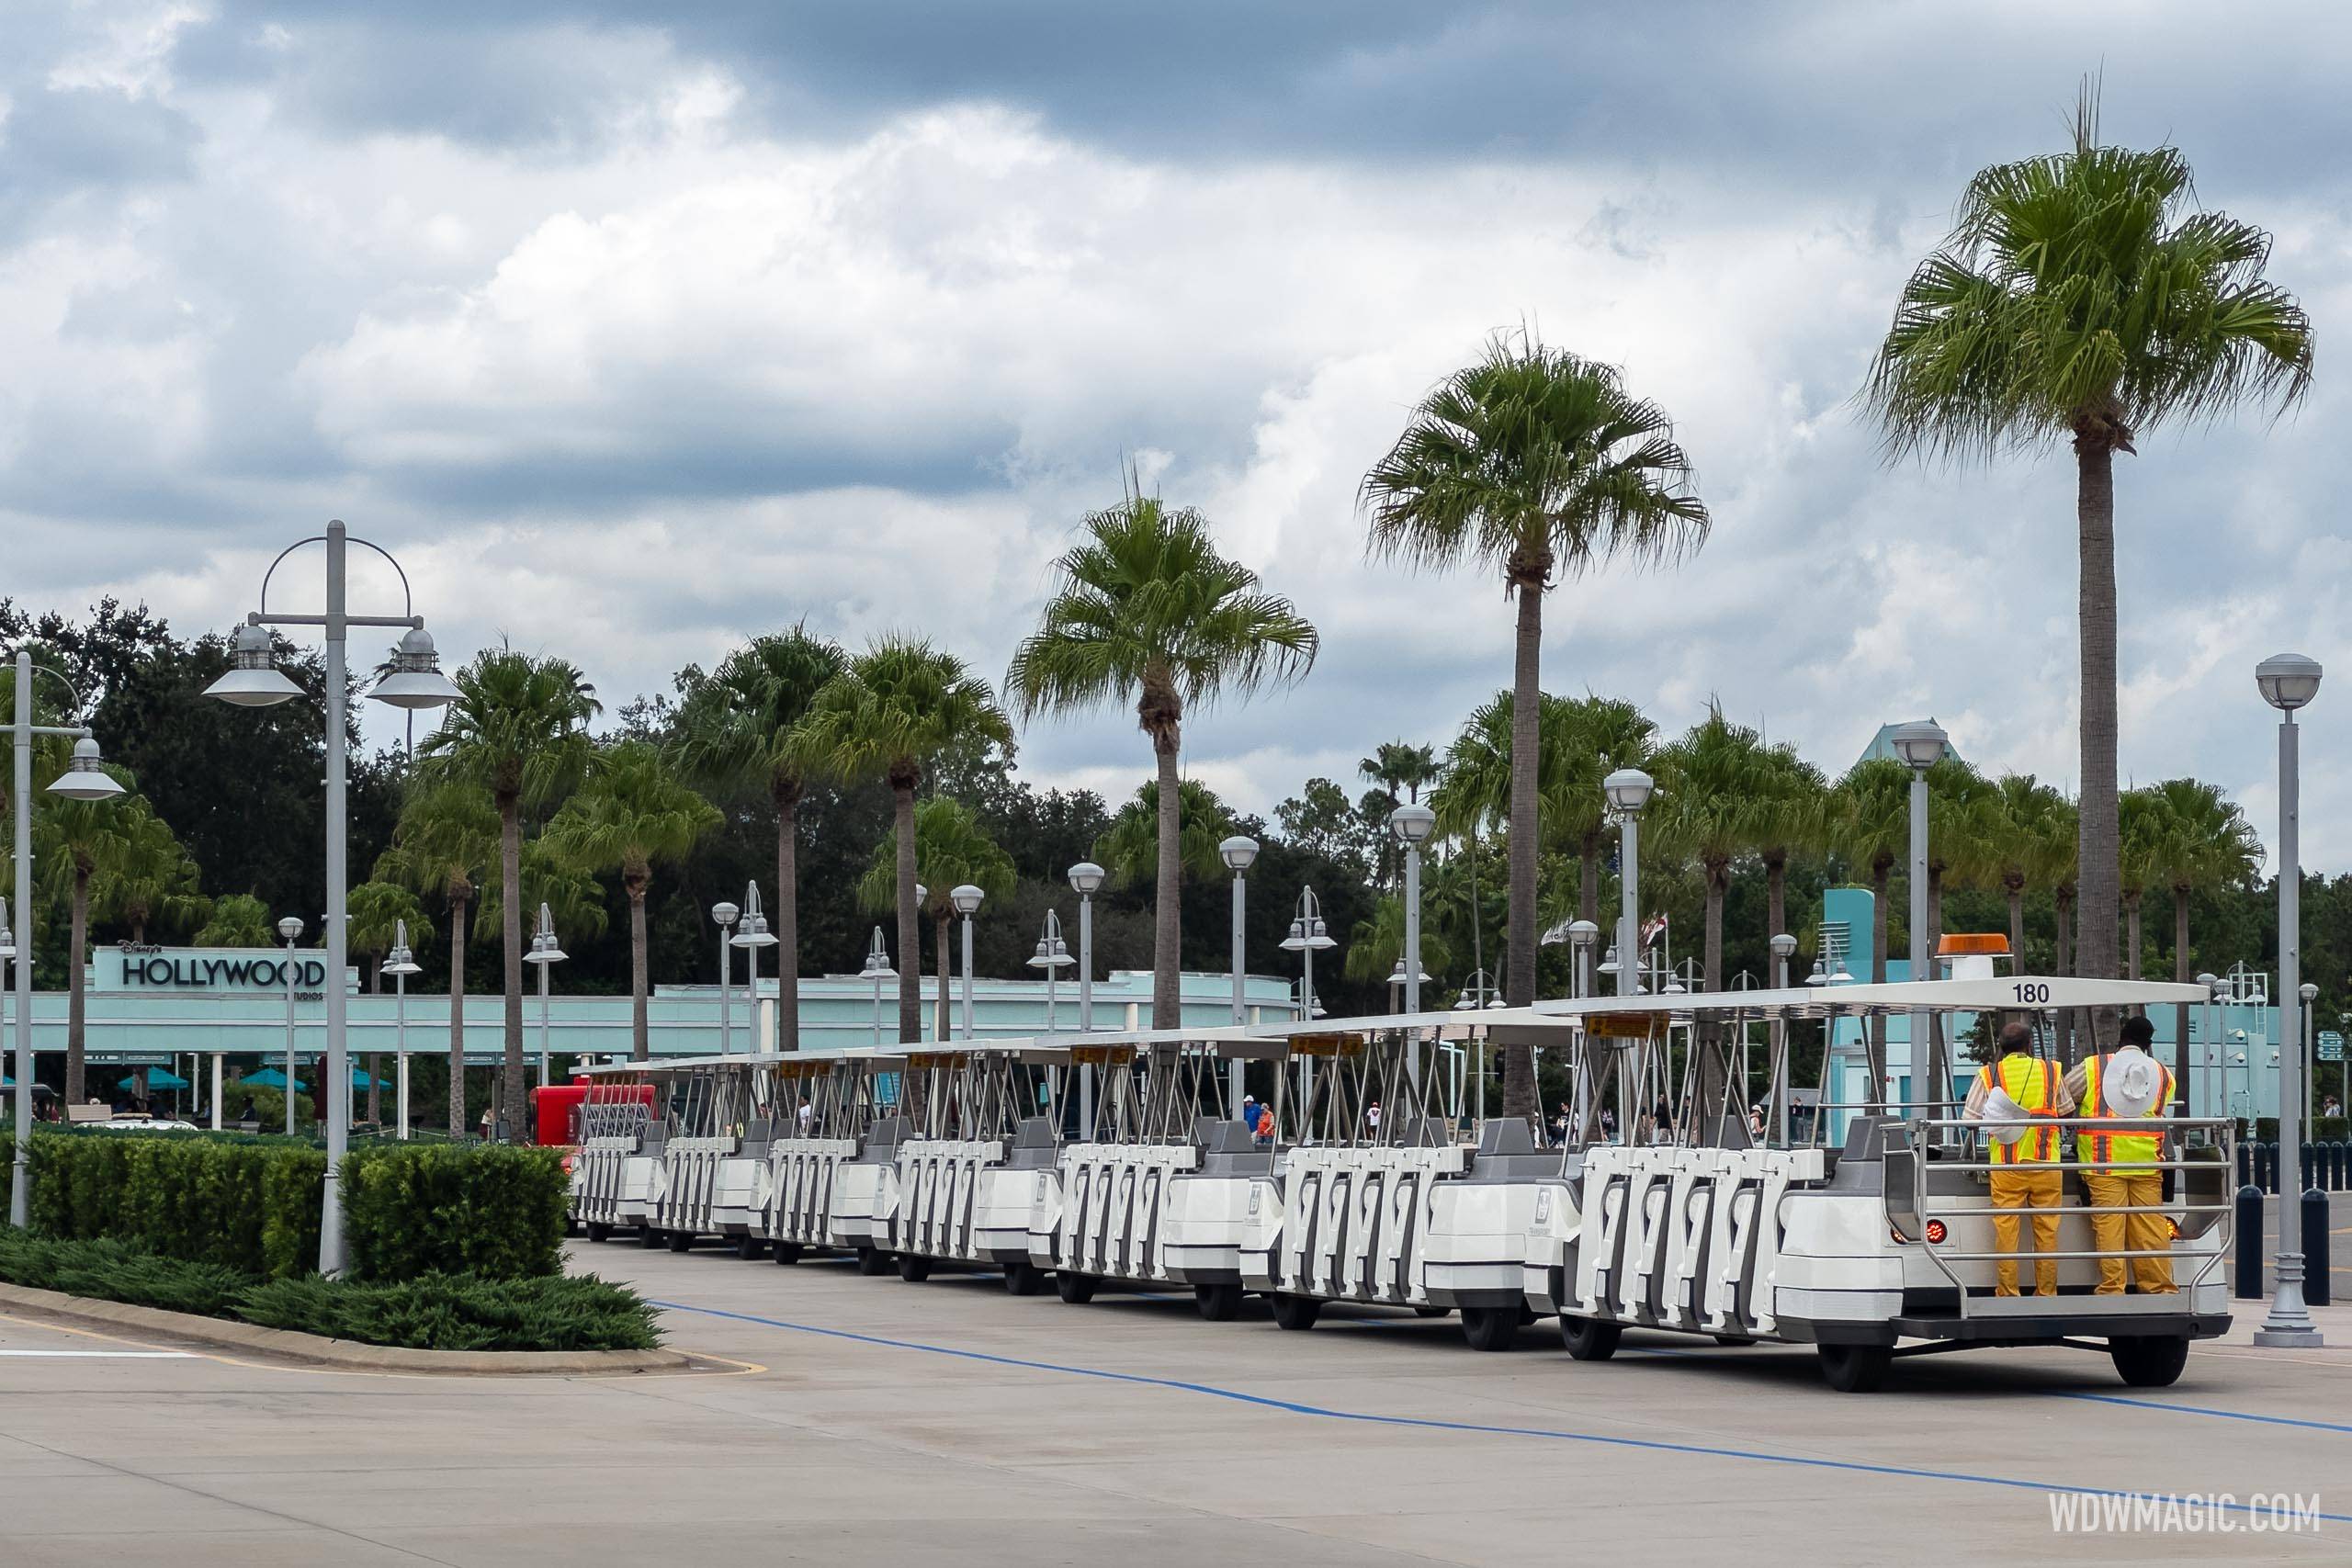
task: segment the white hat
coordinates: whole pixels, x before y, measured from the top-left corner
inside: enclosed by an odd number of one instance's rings
[[[2101,1098],[2110,1114],[2126,1118],[2145,1117],[2162,1098],[2164,1088],[2163,1070],[2138,1046],[2126,1044],[2112,1054],[2102,1066],[2100,1074]]]
[[[1996,1085],[1989,1090],[1984,1102],[1981,1124],[1988,1139],[2001,1145],[2013,1145],[2028,1134],[2030,1113],[2008,1095],[2004,1089]]]

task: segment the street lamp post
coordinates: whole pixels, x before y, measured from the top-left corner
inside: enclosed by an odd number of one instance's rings
[[[731,945],[745,950],[747,964],[747,1055],[757,1055],[761,1033],[759,1023],[757,985],[758,954],[762,948],[776,945],[778,939],[772,933],[762,906],[755,880],[748,884],[740,929],[731,940]]]
[[[2315,1040],[2316,1002],[2319,987],[2312,982],[2304,982],[2300,988],[2303,1031],[2300,1043],[2304,1087],[2305,1124],[2309,1128],[2316,1120],[2315,1087],[2318,1075],[2315,1055]]]
[[[883,1014],[883,986],[885,981],[896,981],[897,974],[890,962],[880,926],[876,925],[873,930],[869,949],[860,976],[872,984],[873,1028],[873,1046],[878,1052],[882,1043]]]
[[[1337,942],[1329,935],[1318,900],[1310,886],[1303,887],[1295,916],[1281,946],[1283,950],[1299,953],[1302,960],[1302,990],[1300,1012],[1302,1022],[1314,1017],[1313,962],[1315,953],[1336,947]]]
[[[396,1032],[397,1100],[399,1139],[406,1142],[411,1136],[410,1086],[410,1066],[405,1045],[405,987],[408,976],[422,972],[410,948],[405,919],[396,919],[395,942],[379,972],[394,976],[396,990]]]
[[[2313,700],[2323,674],[2319,662],[2300,655],[2280,654],[2263,660],[2255,673],[2264,699],[2279,711],[2279,840],[2278,851],[2280,1039],[2282,1043],[2279,1116],[2279,1230],[2276,1289],[2269,1314],[2254,1337],[2257,1345],[2310,1347],[2322,1344],[2322,1337],[2310,1317],[2304,1298],[2300,1197],[2303,1184],[2299,1145],[2301,1131],[2300,928],[2299,730],[2294,713]]]
[[[1930,978],[1928,950],[1928,772],[1946,753],[1948,736],[1932,719],[1898,726],[1889,739],[1899,758],[1912,770],[1909,795],[1910,875],[1909,880],[1909,978],[1915,982]],[[1913,1009],[1909,1016],[1909,1055],[1916,1096],[1926,1105],[1944,1098],[1940,1087],[1932,1097],[1926,1092],[1931,1077],[1939,1066],[1928,1046],[1928,1015],[1925,1009]]]
[[[297,1063],[296,1045],[296,943],[305,928],[301,918],[289,915],[277,922],[277,930],[284,943],[286,955],[282,963],[285,1007],[285,1076],[284,1089],[287,1134],[290,1138],[296,1132],[295,1104]],[[326,1097],[322,1094],[321,1102],[323,1106]]]
[[[1615,974],[1617,995],[1632,995],[1639,992],[1638,819],[1655,790],[1652,777],[1639,769],[1629,768],[1613,771],[1602,782],[1607,803],[1618,815],[1621,830],[1620,862],[1621,909],[1615,950],[1617,964]]]
[[[1067,874],[1071,887],[1080,898],[1079,964],[1079,1027],[1081,1034],[1091,1031],[1093,968],[1091,947],[1091,897],[1103,884],[1107,874],[1102,866],[1092,862],[1082,862],[1071,866]],[[1094,1080],[1091,1064],[1081,1066],[1079,1075],[1079,1133],[1081,1137],[1091,1138],[1094,1120]]]
[[[1057,910],[1049,908],[1034,955],[1027,961],[1030,967],[1043,969],[1046,978],[1046,1032],[1050,1036],[1057,1031],[1057,981],[1059,971],[1074,963],[1062,935]]]
[[[102,801],[123,795],[123,786],[104,771],[97,745],[87,726],[43,726],[33,724],[32,684],[35,673],[48,673],[74,697],[70,711],[80,711],[81,694],[61,672],[34,663],[28,650],[19,649],[14,662],[14,713],[6,733],[12,742],[15,909],[26,925],[13,944],[16,1054],[10,1224],[20,1230],[28,1224],[29,1175],[33,1066],[30,992],[33,961],[31,818],[32,744],[37,736],[72,737],[74,742],[68,768],[47,786],[49,792],[72,800]]]
[[[1419,849],[1434,830],[1435,814],[1430,807],[1413,802],[1397,807],[1389,816],[1388,826],[1405,848],[1405,901],[1404,964],[1405,1010],[1409,1014],[1419,1013],[1421,974]]]
[[[1245,981],[1245,919],[1247,872],[1261,852],[1258,840],[1237,834],[1223,840],[1218,847],[1222,861],[1232,873],[1230,908],[1231,995],[1231,1022],[1238,1027],[1246,1022]],[[1229,1064],[1229,1087],[1233,1111],[1238,1116],[1245,1090],[1245,1066],[1238,1057]]]
[[[339,1194],[340,1167],[348,1145],[350,1090],[346,1031],[347,908],[346,696],[348,635],[352,627],[404,627],[390,672],[373,687],[371,698],[411,712],[447,705],[461,694],[441,671],[433,641],[414,610],[404,573],[390,555],[366,539],[351,540],[342,521],[334,520],[323,535],[299,541],[278,555],[264,576],[258,610],[249,615],[232,637],[232,667],[204,694],[240,706],[270,706],[300,695],[300,688],[272,665],[269,626],[316,626],[324,633],[325,842],[325,1030],[327,1157],[323,1183],[319,1271],[336,1276],[345,1266],[344,1228]],[[350,615],[346,598],[346,546],[355,542],[379,554],[401,576],[405,611],[398,617]],[[325,545],[325,606],[323,614],[270,614],[266,604],[270,579],[288,556],[313,542]]]
[[[949,895],[951,904],[961,919],[960,1034],[967,1042],[974,1038],[974,918],[985,897],[984,890],[971,884],[964,884],[952,888]]]
[[[542,1089],[551,1086],[550,1006],[550,969],[554,964],[565,961],[568,955],[561,951],[553,926],[550,907],[543,901],[538,914],[537,926],[523,961],[537,968],[539,1008],[539,1084]]]
[[[1596,922],[1580,919],[1571,923],[1568,933],[1573,957],[1573,994],[1579,998],[1591,996],[1594,977],[1592,971],[1593,952],[1600,936],[1600,929]]]
[[[1789,1136],[1789,1087],[1787,1081],[1787,1027],[1785,1008],[1776,1008],[1770,1041],[1773,1103],[1772,1117],[1779,1142],[1785,1146]],[[1798,945],[1796,936],[1786,932],[1773,933],[1769,943],[1772,956],[1775,990],[1786,990],[1790,984],[1790,964]]]
[[[729,901],[720,901],[711,907],[710,917],[718,930],[720,1040],[719,1055],[725,1056],[731,1051],[731,932],[741,914],[740,907]]]

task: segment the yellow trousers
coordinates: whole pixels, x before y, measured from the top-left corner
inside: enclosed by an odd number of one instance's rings
[[[1995,1169],[1990,1175],[1991,1201],[1997,1211],[1993,1221],[1997,1248],[2005,1255],[1996,1264],[1996,1295],[2018,1296],[2018,1267],[2016,1258],[2019,1232],[2020,1209],[2032,1208],[2031,1224],[2034,1251],[2051,1253],[2057,1249],[2064,1188],[2063,1171],[2050,1166],[2023,1166]],[[2041,1257],[2035,1262],[2036,1294],[2054,1297],[2058,1289],[2058,1260]]]
[[[2091,1219],[2096,1247],[2103,1253],[2155,1251],[2168,1254],[2172,1232],[2168,1215],[2158,1213],[2094,1214]],[[2154,1206],[2162,1202],[2162,1175],[2156,1170],[2135,1173],[2084,1173],[2083,1179],[2095,1207]],[[2143,1256],[2131,1258],[2132,1275],[2142,1293],[2165,1293],[2175,1290],[2169,1256]],[[2101,1258],[2098,1294],[2120,1294],[2125,1292],[2126,1259],[2118,1256]]]

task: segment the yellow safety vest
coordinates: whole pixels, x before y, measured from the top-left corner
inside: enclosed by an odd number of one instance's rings
[[[2087,1133],[2078,1135],[2078,1145],[2084,1147],[2091,1163],[2121,1166],[2155,1164],[2160,1158],[2162,1134],[2152,1133]],[[2105,1105],[2101,1092],[2101,1073],[2108,1058],[2094,1055],[2086,1063],[2086,1102],[2080,1113],[2093,1119],[2113,1115]],[[2172,1099],[2173,1080],[2169,1070],[2159,1065],[2163,1089],[2151,1113],[2162,1115]]]
[[[2024,1053],[2013,1053],[1980,1070],[1980,1080],[1988,1091],[1997,1086],[2020,1106],[2039,1115],[2055,1114],[2057,1092],[2064,1077],[2054,1064]],[[1988,1157],[1992,1163],[2051,1163],[2056,1159],[2057,1128],[2037,1126],[2011,1145],[1989,1140]]]

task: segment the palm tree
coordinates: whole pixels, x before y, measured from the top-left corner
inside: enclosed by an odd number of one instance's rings
[[[522,812],[553,806],[583,771],[590,750],[585,726],[601,709],[591,686],[574,666],[560,659],[542,659],[503,647],[484,649],[455,678],[460,694],[440,728],[418,749],[436,780],[463,783],[488,793],[499,815],[504,979],[503,1094],[511,1142],[524,1138],[523,964],[523,904],[517,893],[522,875]]]
[[[2023,902],[2028,886],[2054,886],[2071,854],[2063,859],[2052,852],[2054,843],[2073,830],[2065,799],[2055,788],[2039,783],[2032,774],[2002,775],[1974,804],[1981,819],[1972,831],[1985,847],[1989,879],[1997,882],[2007,897],[2012,964],[2019,973],[2028,973]]]
[[[2147,888],[2162,874],[2158,860],[2169,828],[2165,818],[2167,803],[2154,789],[2133,787],[2119,795],[2119,884],[2125,921],[2123,961],[2125,977],[2135,982],[2143,976],[2143,903]]]
[[[1871,984],[1884,984],[1889,938],[1888,886],[1893,867],[1908,852],[1910,768],[1893,758],[1867,758],[1858,762],[1836,786],[1835,840],[1851,862],[1869,867],[1873,909]],[[1886,1031],[1883,1014],[1871,1020],[1871,1099],[1875,1102],[1883,1093],[1886,1070]]]
[[[180,929],[205,920],[211,906],[199,891],[199,870],[170,829],[142,797],[119,803],[115,851],[96,895],[106,918],[118,919],[130,926],[133,943],[145,943],[151,922]]]
[[[1226,694],[1246,696],[1262,686],[1296,680],[1311,667],[1318,647],[1317,632],[1286,599],[1263,592],[1256,572],[1217,554],[1207,520],[1198,513],[1131,491],[1118,505],[1090,514],[1080,526],[1085,536],[1056,563],[1059,578],[1035,632],[1017,648],[1007,674],[1007,694],[1023,718],[1132,703],[1155,753],[1159,812],[1152,1018],[1157,1028],[1180,1022],[1182,855],[1177,808],[1182,721],[1186,715]]]
[[[1764,762],[1752,782],[1746,817],[1749,843],[1759,857],[1767,874],[1767,941],[1787,931],[1786,873],[1791,856],[1826,848],[1831,820],[1831,794],[1818,768],[1798,757],[1791,745],[1766,747]]]
[[[1419,789],[1437,782],[1441,772],[1432,745],[1414,746],[1401,740],[1379,744],[1373,757],[1363,759],[1359,764],[1359,774],[1369,782],[1382,784],[1393,806],[1401,803],[1397,796],[1402,790],[1405,802],[1418,802]]]
[[[1159,846],[1159,784],[1150,781],[1140,787],[1133,798],[1119,808],[1093,847],[1093,854],[1115,880],[1129,885],[1149,884],[1158,874]],[[1237,831],[1237,823],[1224,802],[1205,784],[1187,778],[1178,785],[1179,864],[1199,877],[1216,877],[1223,866],[1219,845]]]
[[[646,741],[624,740],[597,753],[582,787],[552,817],[538,840],[560,862],[582,874],[618,870],[629,906],[632,1001],[632,1060],[649,1060],[647,896],[653,862],[683,860],[700,838],[724,821],[720,812],[680,781],[656,747]],[[780,984],[780,994],[788,995],[793,987]]]
[[[1509,919],[1505,963],[1506,999],[1515,1007],[1532,1003],[1535,990],[1537,864],[1540,835],[1538,776],[1542,594],[1556,581],[1618,557],[1640,562],[1672,559],[1703,542],[1709,513],[1689,487],[1691,469],[1663,410],[1625,391],[1618,369],[1553,349],[1524,332],[1491,339],[1485,358],[1448,378],[1423,399],[1403,435],[1362,481],[1360,502],[1369,510],[1372,553],[1436,569],[1472,560],[1499,573],[1518,601],[1508,853]],[[1505,1055],[1505,1116],[1536,1113],[1532,1053],[1515,1049]]]
[[[2070,440],[2077,465],[2081,787],[2078,804],[2082,972],[2114,977],[2120,896],[2113,457],[2168,419],[2209,420],[2248,400],[2284,408],[2302,396],[2311,377],[2313,336],[2296,300],[2264,276],[2269,236],[2222,213],[2195,209],[2189,166],[2177,149],[2132,150],[2098,144],[2097,88],[2085,83],[2070,151],[1989,167],[1970,181],[1947,241],[1912,274],[1871,370],[1865,394],[1884,428],[1890,457],[1916,452],[1970,459]]]
[[[1401,895],[1384,895],[1375,901],[1370,917],[1354,923],[1340,964],[1345,978],[1364,985],[1390,985],[1404,951],[1405,909]],[[1453,969],[1454,956],[1450,944],[1425,922],[1420,936],[1422,970],[1437,979]],[[1398,1004],[1394,989],[1389,996],[1392,1008]]]
[[[261,899],[248,893],[226,896],[213,902],[209,919],[190,940],[198,947],[237,948],[267,947],[273,942],[270,911]]]
[[[148,807],[130,799],[79,800],[42,794],[35,795],[42,804],[30,823],[32,846],[42,894],[53,906],[63,903],[70,914],[68,954],[69,1006],[65,1099],[70,1105],[83,1102],[85,1089],[86,947],[94,886],[121,853],[128,822]],[[132,785],[130,773],[110,765],[105,770],[128,790]]]
[[[880,778],[893,791],[897,870],[898,950],[904,960],[899,979],[899,1039],[910,1043],[921,1039],[920,966],[909,956],[917,951],[915,791],[936,758],[954,746],[1011,745],[1011,728],[985,682],[971,674],[963,661],[921,639],[888,636],[876,640],[839,675],[821,688],[787,743],[787,751],[804,771],[850,782]]]
[[[2236,806],[2217,788],[2188,777],[2160,782],[2153,790],[2160,799],[2165,828],[2153,854],[2152,880],[2168,887],[2173,897],[2175,980],[2189,982],[2193,970],[2188,917],[2192,893],[2248,886],[2257,876],[2264,860],[2259,834]],[[2176,1039],[2181,1043],[2177,1077],[2178,1100],[2188,1101],[2188,1007],[2181,1003],[2177,1009]]]
[[[371,994],[380,993],[382,957],[391,950],[405,921],[413,943],[421,943],[429,934],[421,905],[410,888],[395,883],[372,879],[347,890],[346,945],[368,959],[368,987]],[[380,1122],[380,1054],[370,1052],[366,1056],[366,1071],[368,1081],[366,1120],[372,1123]]]
[[[783,633],[759,637],[726,658],[712,675],[688,690],[680,713],[678,756],[688,777],[707,785],[763,784],[775,811],[777,832],[775,935],[779,976],[792,976],[795,984],[779,986],[780,1049],[798,1050],[797,875],[797,810],[807,786],[808,774],[787,740],[822,686],[842,673],[847,659],[837,644],[808,633],[803,624]]]
[[[488,795],[465,783],[434,783],[425,779],[405,799],[390,848],[379,859],[372,876],[443,898],[449,912],[448,1133],[453,1140],[463,1141],[467,1128],[464,1000],[468,917],[484,869],[499,854],[500,817]]]
[[[1017,874],[1012,858],[989,837],[969,807],[951,797],[934,796],[915,807],[915,840],[918,880],[927,894],[924,906],[933,918],[936,947],[936,1038],[952,1038],[949,1007],[950,938],[955,911],[949,896],[956,886],[969,884],[991,898],[1009,896]],[[861,907],[876,911],[888,910],[897,899],[897,846],[891,839],[877,844],[868,869],[857,884],[856,896]],[[907,968],[917,969],[912,949],[907,949]]]

